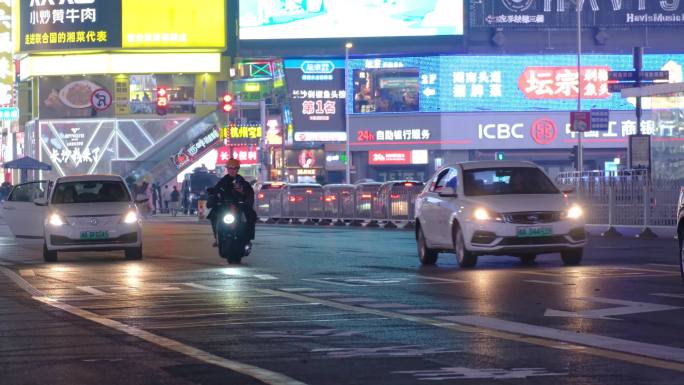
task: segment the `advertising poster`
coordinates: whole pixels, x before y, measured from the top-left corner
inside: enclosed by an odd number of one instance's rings
[[[285,60],[285,67],[286,81],[290,95],[292,116],[296,132],[334,132],[345,131],[344,113],[347,93],[344,88],[344,62],[336,60]]]
[[[577,72],[577,55],[478,55],[418,57],[393,57],[349,60],[349,69],[352,74],[346,85],[347,92],[354,94],[354,103],[348,107],[351,114],[414,112],[533,111],[572,111],[577,109],[578,94],[581,94],[582,110],[601,109],[629,111],[635,108],[635,100],[609,91],[608,72],[613,71],[633,71],[632,55],[587,54],[582,56],[582,68]],[[651,54],[644,56],[644,71],[669,71],[669,82],[675,83],[684,81],[684,54]],[[678,108],[676,98],[643,98],[644,109],[657,108]],[[578,88],[578,77],[582,86]]]
[[[246,40],[285,39],[349,38],[378,37],[464,35],[463,0],[457,0],[289,0],[239,0],[240,39]]]
[[[20,0],[20,26],[19,43],[20,51],[35,51],[102,48],[112,48],[121,47],[122,39],[121,23],[122,17],[122,7],[121,0],[92,0],[70,1],[54,1]]]
[[[286,165],[288,168],[309,169],[314,169],[325,168],[326,163],[325,150],[321,149],[301,149],[297,150],[286,150],[285,157],[286,155]]]
[[[575,1],[565,0],[501,0],[499,1],[476,1],[470,2],[470,26],[475,28],[479,27],[534,28],[576,28],[576,10]],[[609,27],[678,26],[684,25],[684,4],[679,1],[633,0],[610,1],[604,0],[583,1],[581,20],[584,27]]]
[[[74,122],[48,122],[40,121],[40,144],[42,152],[41,157],[42,161],[53,164],[52,176],[58,176],[80,174],[89,174],[95,172],[109,172],[109,162],[116,157],[113,150],[114,122],[96,122],[92,121]]]
[[[92,76],[88,77],[76,76],[59,77],[41,78],[39,82],[39,115],[41,119],[85,118],[90,117],[114,117],[114,108],[111,104],[111,97],[114,84],[112,78],[104,76]],[[93,95],[100,90],[104,90],[110,95],[109,106],[94,106]]]

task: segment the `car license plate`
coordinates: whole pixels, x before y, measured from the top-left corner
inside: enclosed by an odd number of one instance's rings
[[[109,235],[107,231],[83,231],[80,235],[80,239],[83,240],[99,240],[108,239]]]
[[[528,237],[539,237],[548,236],[552,235],[552,228],[547,226],[542,226],[538,227],[517,227],[517,237],[525,238]]]

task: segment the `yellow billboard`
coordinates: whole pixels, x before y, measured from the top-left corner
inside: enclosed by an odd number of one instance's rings
[[[200,1],[178,0],[122,0],[122,48],[154,48],[201,48],[224,49],[226,45],[226,23],[225,0],[204,0]]]

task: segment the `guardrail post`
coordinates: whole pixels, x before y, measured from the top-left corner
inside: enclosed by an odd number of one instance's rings
[[[635,237],[642,239],[653,239],[659,237],[648,227],[650,220],[650,184],[646,183],[644,186],[643,201],[644,214],[643,215],[643,227],[640,233]]]
[[[614,186],[611,182],[608,187],[608,222],[608,229],[600,236],[607,238],[615,238],[624,236],[614,226],[615,196],[615,191]]]

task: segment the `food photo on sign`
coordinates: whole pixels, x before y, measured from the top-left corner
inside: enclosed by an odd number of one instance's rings
[[[100,116],[98,117],[113,117],[113,109],[109,108],[111,101],[111,94],[109,90],[113,89],[113,79],[102,76],[93,76],[88,78],[78,77],[61,77],[41,78],[39,85],[40,99],[39,114],[41,119],[57,119]],[[97,106],[93,105],[93,99],[97,102]],[[104,97],[97,97],[100,93]]]

